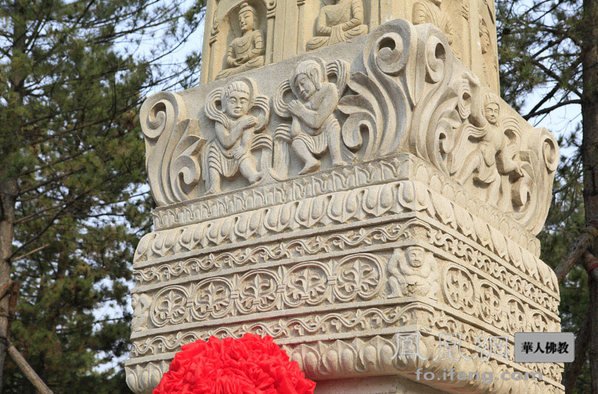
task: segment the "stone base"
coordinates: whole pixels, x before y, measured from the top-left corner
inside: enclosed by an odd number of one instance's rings
[[[513,362],[513,333],[528,331],[558,331],[558,296],[555,275],[525,246],[536,245],[504,217],[501,230],[493,226],[473,199],[460,201],[457,186],[413,155],[404,154],[354,167],[353,172],[372,176],[346,177],[353,189],[311,194],[284,203],[151,233],[138,246],[135,264],[137,306],[133,324],[131,359],[126,362],[128,384],[138,392],[148,392],[157,384],[180,345],[212,336],[240,337],[246,332],[272,336],[312,379],[324,382],[333,377],[358,379],[361,384],[372,384],[349,392],[421,392],[417,391],[393,391],[398,378],[370,378],[374,375],[403,376],[416,382],[416,371],[437,376],[452,370],[491,374],[539,372],[544,380],[524,383],[542,393],[559,393],[561,366],[554,364],[521,364]],[[457,392],[520,392],[520,381],[479,381],[436,380],[425,383],[439,390]],[[334,383],[323,383],[322,390],[341,390],[337,378]],[[314,183],[323,173],[294,181]],[[249,221],[258,226],[241,226]]]
[[[315,394],[396,394],[419,393],[427,393],[434,394],[443,392],[398,376],[381,376],[377,377],[372,377],[353,379],[343,379],[317,382]]]

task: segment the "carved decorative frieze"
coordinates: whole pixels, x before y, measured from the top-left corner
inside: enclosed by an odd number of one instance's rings
[[[440,374],[453,368],[459,371],[469,371],[474,370],[480,374],[485,373],[495,376],[517,373],[533,377],[522,382],[517,379],[494,380],[490,382],[479,379],[462,380],[462,386],[479,393],[506,392],[529,392],[531,388],[537,392],[560,393],[561,387],[558,383],[560,371],[557,366],[550,364],[516,364],[499,355],[493,355],[485,359],[485,343],[492,337],[478,337],[472,342],[464,338],[459,339],[459,347],[448,350],[442,343],[443,332],[416,332],[417,354],[403,354],[399,346],[406,344],[398,338],[409,333],[402,331],[394,335],[379,335],[349,339],[324,340],[313,343],[303,343],[281,344],[292,360],[297,362],[309,378],[320,380],[342,377],[370,376],[380,374],[400,374],[414,378],[415,371],[420,368]],[[151,379],[147,371],[153,371],[157,375],[165,372],[168,364],[158,361],[153,361],[149,365],[127,366],[129,384]],[[159,338],[152,344],[148,343],[138,346],[137,350],[146,350],[146,346],[156,346],[163,349],[178,348],[178,344],[204,337],[207,333],[200,335],[183,333]],[[504,343],[504,351],[508,357],[512,354],[512,343]],[[404,315],[394,313],[393,318]],[[225,335],[233,335],[232,331],[227,331]],[[225,334],[221,329],[219,335]],[[417,309],[417,304],[411,309]]]
[[[426,241],[458,259],[486,273],[488,277],[505,284],[520,295],[524,295],[555,314],[558,306],[557,288],[554,275],[542,262],[530,260],[535,270],[516,270],[480,247],[460,239],[424,222],[414,219],[403,222],[395,222],[381,226],[363,227],[358,230],[326,234],[299,239],[293,239],[219,252],[207,251],[189,259],[140,267],[135,270],[135,275],[138,285],[146,285],[165,283],[176,279],[195,280],[201,275],[217,273],[223,274],[232,269],[250,269],[261,264],[282,263],[324,254],[346,252],[366,247],[380,247],[397,242],[412,242],[424,235]],[[552,291],[546,293],[543,287]]]
[[[545,130],[533,128],[480,84],[479,80],[454,57],[442,32],[430,25],[414,26],[404,21],[395,21],[379,27],[367,37],[360,64],[353,59],[331,61],[308,57],[298,62],[290,76],[274,85],[275,80],[247,79],[230,82],[226,86],[212,90],[198,119],[189,115],[185,98],[169,93],[158,94],[144,103],[141,115],[148,153],[148,168],[152,192],[159,206],[192,200],[205,194],[236,190],[258,182],[271,183],[324,169],[345,166],[350,162],[365,163],[402,152],[408,152],[425,161],[484,202],[498,209],[535,235],[546,217],[550,199],[549,191],[558,160],[558,148],[554,137]],[[242,96],[249,104],[233,123],[233,113],[213,103],[229,99],[225,93],[237,85],[244,85]],[[214,187],[209,179],[235,175],[237,168],[244,179]],[[262,154],[262,169],[257,170],[251,151],[262,146],[272,150],[270,154]],[[203,167],[205,182],[200,182],[201,162],[207,156],[213,176],[207,176]],[[277,119],[271,119],[268,100],[256,98],[258,90],[271,99]],[[231,148],[224,148],[224,135],[231,139]],[[206,141],[221,141],[219,150]],[[255,105],[262,115],[250,112]],[[215,130],[216,137],[207,130]]]
[[[496,41],[496,23],[494,3],[481,0],[408,0],[403,1],[371,0],[209,0],[204,34],[206,38],[202,54],[202,83],[210,82],[228,73],[232,75],[237,64],[261,58],[265,65],[278,62],[308,52],[329,48],[333,50],[346,42],[359,39],[380,25],[394,19],[405,19],[416,25],[431,23],[446,34],[452,49],[460,60],[481,79],[482,84],[499,94],[498,77],[498,55]],[[255,25],[252,33],[238,22],[240,10],[244,3],[253,8]],[[252,37],[261,34],[262,47],[261,52],[257,52]],[[244,52],[245,47],[252,48],[245,56],[230,56],[230,52]]]
[[[556,140],[545,130],[531,127],[488,88],[489,72],[484,81],[457,59],[453,53],[466,24],[476,23],[484,54],[493,52],[491,8],[479,19],[479,3],[450,10],[446,3],[434,0],[413,0],[401,5],[419,26],[399,19],[373,28],[382,4],[350,0],[323,3],[312,1],[221,0],[207,10],[217,39],[209,40],[211,61],[225,40],[233,50],[228,55],[221,80],[179,93],[158,93],[143,104],[141,114],[150,187],[158,207],[154,212],[155,231],[142,237],[135,253],[131,360],[126,361],[127,383],[135,392],[150,392],[181,345],[213,335],[240,337],[246,332],[272,336],[313,380],[367,377],[398,376],[415,381],[418,367],[440,374],[442,369],[499,373],[542,373],[543,381],[526,382],[525,390],[560,393],[561,364],[528,365],[514,362],[512,350],[516,331],[560,331],[558,282],[553,271],[539,259],[539,241],[535,238],[546,217],[558,155]],[[280,29],[279,14],[285,12],[306,26],[316,26],[315,35],[299,24],[287,25],[289,36],[298,35],[293,47],[314,50],[294,59],[260,68],[252,67],[274,62],[275,29]],[[477,392],[520,392],[524,386],[515,380],[421,383],[442,390]],[[475,55],[463,44],[459,55],[464,61]],[[241,37],[233,26],[238,15],[249,17],[240,21]]]

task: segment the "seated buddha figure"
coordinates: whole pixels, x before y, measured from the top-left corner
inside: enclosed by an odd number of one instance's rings
[[[240,6],[239,13],[239,24],[241,28],[242,36],[236,38],[230,43],[227,54],[226,61],[227,67],[217,75],[218,79],[227,77],[235,74],[262,66],[264,63],[264,43],[262,34],[259,29],[255,29],[255,20],[256,10],[245,2]]]
[[[316,36],[309,40],[306,47],[308,51],[316,49],[327,45],[331,45],[351,39],[361,35],[367,34],[368,30],[367,26],[363,24],[364,20],[364,14],[362,0],[333,0],[332,4],[322,7],[318,16],[316,24]]]

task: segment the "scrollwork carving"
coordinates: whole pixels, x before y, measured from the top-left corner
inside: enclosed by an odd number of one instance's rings
[[[231,301],[232,295],[232,285],[225,279],[216,278],[202,281],[197,286],[191,293],[194,294],[193,301],[193,307],[191,311],[194,319],[199,320],[204,320],[208,318],[221,318],[227,316],[231,309],[233,304]]]
[[[462,269],[456,268],[449,268],[444,275],[444,288],[445,296],[450,305],[457,309],[461,309],[470,314],[474,314],[476,305],[476,296],[474,283],[469,273]]]
[[[413,26],[406,22],[397,21],[381,26],[371,33],[364,51],[365,72],[354,72],[348,84],[350,92],[339,100],[339,109],[348,116],[341,129],[345,145],[358,150],[358,154],[365,160],[394,153],[406,149],[464,185],[489,204],[512,216],[530,231],[537,233],[543,222],[548,204],[544,190],[549,190],[558,151],[553,138],[540,129],[533,129],[520,118],[499,111],[501,103],[481,87],[479,80],[455,59],[445,36],[437,29],[429,25]],[[362,134],[367,134],[367,146],[362,147]],[[526,132],[532,138],[522,137],[524,127]]]
[[[554,328],[558,323],[558,318],[554,310],[551,314],[530,305],[531,295],[521,292],[519,298],[475,274],[469,273],[463,268],[452,266],[447,269],[445,274],[444,289],[445,296],[450,305],[457,309],[461,309],[470,315],[478,317],[485,322],[510,334],[543,328],[539,331],[545,331],[549,328]],[[528,311],[533,311],[530,318]]]
[[[159,292],[155,297],[151,307],[150,314],[151,321],[155,327],[162,327],[168,324],[180,324],[187,320],[189,315],[188,302],[189,295],[186,288],[179,286],[174,286],[172,287],[168,287]]]
[[[277,275],[271,272],[264,270],[258,270],[247,273],[239,279],[239,283],[238,287],[239,297],[236,304],[241,313],[258,313],[281,308],[277,301],[280,299],[280,295],[277,291],[278,286],[281,282]]]
[[[366,300],[373,298],[380,290],[384,276],[382,267],[380,261],[373,255],[361,253],[349,256],[340,261],[335,270],[337,277],[335,289],[335,294],[338,299],[345,302],[359,298]]]
[[[285,285],[286,289],[285,296],[286,303],[295,307],[306,305],[317,305],[323,302],[325,299],[330,297],[329,287],[327,283],[329,272],[323,264],[315,263],[304,263],[294,266],[289,272]]]
[[[181,97],[175,93],[161,92],[146,100],[142,106],[140,114],[142,129],[146,143],[146,164],[150,186],[154,199],[158,205],[171,204],[189,199],[196,195],[195,187],[200,179],[201,173],[199,162],[199,152],[206,141],[200,134],[198,121],[189,119],[185,103]]]
[[[413,230],[414,221],[408,221],[377,227],[370,227],[327,235],[318,235],[318,236],[259,246],[254,248],[236,249],[232,251],[214,254],[209,254],[184,260],[138,269],[134,272],[137,283],[141,285],[168,281],[174,279],[227,269],[272,262],[303,256],[313,255],[335,251],[347,251],[355,248],[374,245],[382,245],[386,243],[409,238]]]

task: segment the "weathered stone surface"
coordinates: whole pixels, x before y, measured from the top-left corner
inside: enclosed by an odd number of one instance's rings
[[[369,29],[369,34],[178,93],[160,93],[146,100],[141,112],[150,185],[158,207],[154,213],[155,231],[141,238],[135,256],[134,315],[131,358],[126,363],[128,385],[136,392],[149,392],[158,382],[180,345],[208,336],[240,336],[246,332],[272,335],[313,380],[330,381],[317,389],[326,394],[363,376],[361,391],[377,387],[390,392],[434,391],[477,392],[560,392],[561,365],[513,363],[513,333],[524,331],[559,331],[558,286],[554,272],[539,259],[539,243],[535,236],[543,225],[549,205],[554,172],[558,161],[558,146],[549,131],[532,127],[487,88],[453,53],[446,35],[437,27],[397,20]],[[416,378],[418,369],[438,373],[451,369],[483,373],[542,373],[543,381],[425,381]],[[458,336],[460,358],[443,357],[445,338]],[[419,357],[406,357],[400,348],[413,334]],[[502,340],[502,352],[482,351],[495,338]],[[233,2],[221,1],[219,6],[235,8]]]
[[[465,64],[479,77],[482,85],[488,87],[495,93],[499,93],[498,61],[494,2],[489,0],[408,0],[402,1],[378,0],[209,0],[206,15],[206,24],[202,63],[202,82],[207,82],[266,64],[272,64],[313,50],[353,39],[364,35],[390,20],[401,18],[416,24],[433,23],[444,32],[454,53]],[[259,35],[263,43],[263,51],[259,54],[260,59],[247,62],[247,66],[231,65],[230,53],[239,47],[238,38],[244,36],[239,21],[239,11],[250,5],[255,11],[255,35]]]

